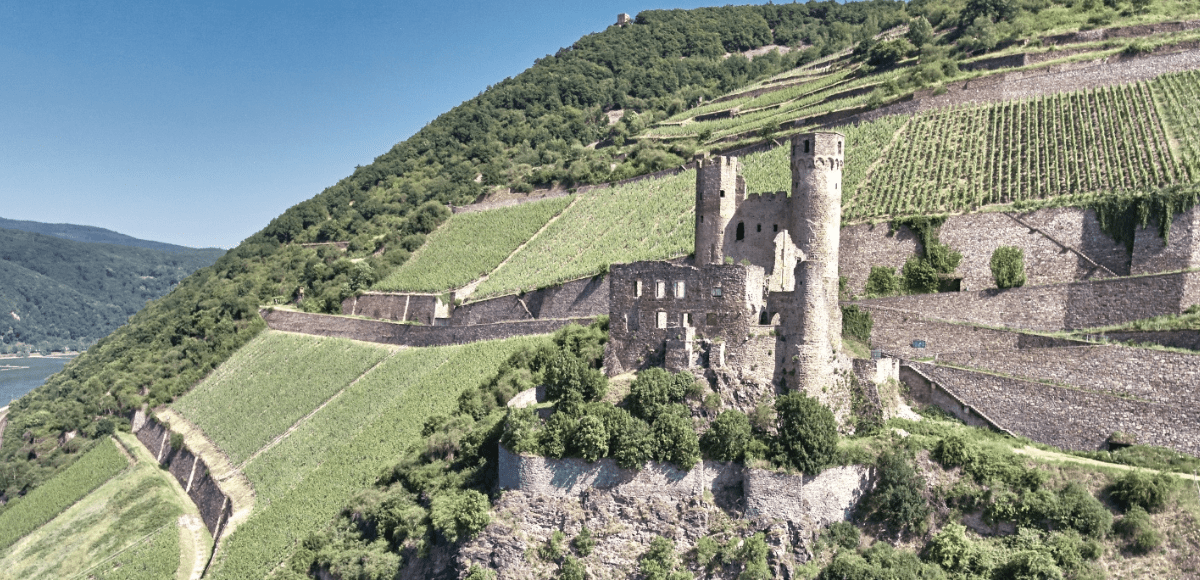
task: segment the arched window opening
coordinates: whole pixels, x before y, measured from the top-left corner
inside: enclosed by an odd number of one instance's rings
[[[744,222],[739,222],[736,229],[736,241],[740,241],[744,239],[745,235],[745,231]]]

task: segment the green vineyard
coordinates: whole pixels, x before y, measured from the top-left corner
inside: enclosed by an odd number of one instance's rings
[[[411,259],[373,288],[379,291],[440,292],[449,289],[461,288],[491,271],[571,202],[574,197],[568,196],[487,211],[455,214],[444,224],[431,234],[425,244]]]
[[[1181,178],[1185,172],[1189,181],[1200,181],[1200,74],[1195,71],[1160,76],[1150,83],[1155,101],[1170,132],[1179,157]]]

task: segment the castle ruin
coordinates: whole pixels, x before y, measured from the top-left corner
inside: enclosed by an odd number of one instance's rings
[[[612,265],[610,272],[610,339],[606,354],[606,371],[611,375],[661,365],[671,370],[707,370],[743,382],[755,382],[817,394],[829,385],[839,364],[841,315],[838,299],[838,269],[841,211],[841,187],[845,137],[836,131],[798,134],[791,141],[792,194],[747,195],[738,158],[720,156],[702,161],[697,173],[694,258],[690,260]]]

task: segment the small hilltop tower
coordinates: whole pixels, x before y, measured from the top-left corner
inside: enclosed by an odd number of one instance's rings
[[[718,156],[702,160],[697,171],[696,196],[695,264],[699,267],[724,264],[726,253],[726,230],[737,212],[740,200],[745,196],[745,183],[740,174],[740,160],[735,157]]]
[[[817,132],[796,135],[791,142],[792,195],[790,201],[790,232],[793,240],[803,257],[796,267],[796,288],[781,318],[788,341],[784,364],[793,363],[798,383],[795,388],[814,394],[830,383],[834,362],[841,347],[841,313],[838,301],[838,268],[841,214],[841,185],[844,160],[844,136],[835,132]]]

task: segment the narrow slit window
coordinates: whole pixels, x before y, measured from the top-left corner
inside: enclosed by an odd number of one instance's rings
[[[773,224],[773,232],[777,232],[776,233],[780,230],[779,229],[777,224]]]
[[[726,197],[725,196],[725,190],[720,190],[719,192],[719,196],[722,198]]]
[[[682,313],[682,326],[687,327],[691,327],[692,323],[690,313]]]
[[[805,153],[809,153],[810,151],[810,145],[809,140],[804,140],[803,145],[804,154]]]
[[[639,298],[642,296],[643,288],[641,280],[636,280],[635,285],[635,297]]]
[[[739,222],[736,229],[736,241],[740,241],[744,239],[745,235],[745,231],[744,222]]]
[[[761,232],[762,230],[762,226],[761,224],[757,224],[756,228],[756,232]]]

